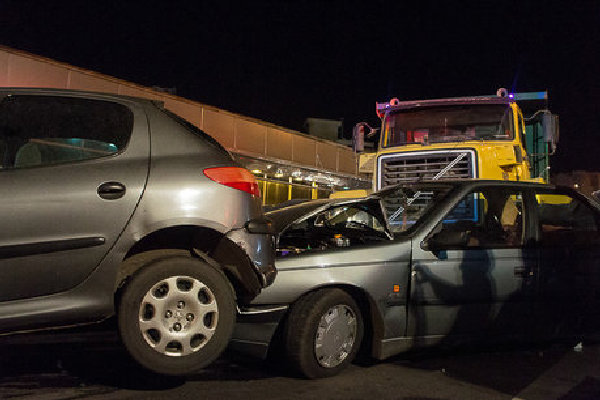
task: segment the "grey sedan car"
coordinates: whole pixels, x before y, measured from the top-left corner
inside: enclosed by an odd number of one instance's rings
[[[359,351],[378,360],[416,348],[485,340],[519,339],[523,340],[572,339],[598,332],[600,324],[600,214],[598,208],[576,192],[566,188],[530,183],[468,180],[408,184],[391,188],[363,199],[308,202],[274,211],[269,214],[279,229],[277,266],[279,275],[274,284],[240,311],[232,342],[234,348],[263,357],[271,351],[283,351],[293,367],[309,378],[333,376],[350,363]]]
[[[245,304],[275,279],[272,235],[263,215],[258,184],[250,172],[238,166],[227,151],[205,133],[151,101],[115,95],[46,89],[0,89],[0,300],[0,332],[2,336],[97,322],[117,315],[120,335],[127,349],[142,366],[163,374],[191,374],[215,359],[227,345],[234,326],[237,304]]]

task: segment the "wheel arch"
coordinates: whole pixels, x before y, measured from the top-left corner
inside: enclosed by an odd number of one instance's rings
[[[364,334],[362,343],[359,352],[359,356],[364,357],[374,357],[380,350],[381,340],[384,335],[384,325],[383,318],[374,299],[365,289],[351,284],[339,283],[333,283],[316,287],[304,293],[295,300],[295,302],[304,297],[320,290],[335,289],[341,289],[353,298],[359,307],[363,319],[364,329]],[[269,354],[272,356],[276,353],[281,351],[281,336],[283,333],[283,327],[287,322],[288,311],[281,321],[273,337],[272,343],[269,347]]]
[[[260,291],[261,283],[249,257],[244,250],[230,240],[226,235],[211,228],[188,225],[180,225],[160,229],[146,235],[136,242],[128,251],[119,268],[115,284],[117,295],[119,290],[135,272],[144,267],[151,259],[161,255],[180,254],[185,253],[190,256],[202,259],[214,267],[222,270],[230,281],[236,293],[236,297],[242,301],[248,301]]]
[[[342,290],[349,294],[357,303],[360,309],[363,318],[364,330],[363,342],[359,351],[359,356],[374,356],[377,352],[384,334],[384,325],[382,317],[375,301],[369,293],[363,288],[349,284],[331,284],[333,285],[321,286],[315,290],[333,288],[337,288]]]

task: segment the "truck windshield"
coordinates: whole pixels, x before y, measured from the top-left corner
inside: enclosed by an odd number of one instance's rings
[[[512,140],[514,136],[512,118],[512,112],[510,106],[505,104],[469,104],[462,105],[439,106],[415,109],[399,110],[386,115],[384,123],[383,147],[390,147],[416,143],[424,144],[446,142],[461,142],[471,140]]]

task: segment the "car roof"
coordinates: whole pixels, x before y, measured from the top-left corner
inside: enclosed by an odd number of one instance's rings
[[[373,193],[365,197],[357,198],[345,198],[327,199],[307,200],[300,203],[275,209],[266,213],[267,216],[273,220],[274,226],[278,233],[294,222],[304,217],[315,213],[330,206],[377,200],[400,187],[413,188],[417,190],[429,187],[451,186],[453,189],[465,191],[482,186],[489,186],[512,188],[541,188],[548,189],[563,188],[570,191],[575,191],[571,188],[536,182],[516,181],[485,180],[469,178],[453,179],[433,181],[421,181],[404,183],[392,186]]]
[[[382,189],[378,192],[373,193],[371,196],[375,196],[395,190],[398,187],[412,187],[419,186],[417,187],[429,186],[433,187],[442,185],[467,188],[482,186],[482,185],[489,186],[518,187],[523,188],[523,187],[540,188],[555,188],[555,185],[536,182],[520,181],[489,180],[485,180],[473,178],[464,178],[462,179],[448,179],[432,181],[431,180],[402,183]]]
[[[82,98],[91,97],[105,99],[118,99],[157,104],[161,104],[164,102],[157,100],[153,100],[146,98],[123,95],[105,92],[99,92],[70,89],[46,88],[33,88],[11,87],[0,87],[0,95],[48,95],[82,97]]]

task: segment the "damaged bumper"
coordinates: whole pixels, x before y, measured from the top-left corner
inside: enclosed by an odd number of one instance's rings
[[[264,359],[267,357],[270,344],[280,322],[287,312],[289,307],[286,305],[273,305],[269,306],[247,307],[238,310],[237,322],[229,345],[232,349],[251,356]]]
[[[247,222],[244,228],[233,230],[226,235],[228,239],[237,244],[247,254],[258,277],[262,288],[269,286],[274,280],[276,276],[275,259],[275,252],[274,245],[275,241],[270,221],[265,219],[252,220]]]

